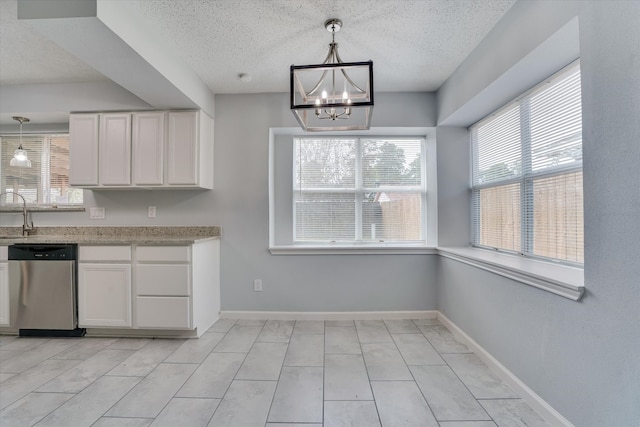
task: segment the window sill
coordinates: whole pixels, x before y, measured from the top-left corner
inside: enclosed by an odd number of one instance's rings
[[[333,245],[281,245],[269,247],[270,253],[274,255],[355,255],[372,254],[387,255],[385,254],[400,255],[422,254],[432,255],[439,254],[436,248],[423,245],[397,245],[392,244],[384,245],[375,245],[335,244]]]
[[[580,301],[585,291],[583,269],[569,266],[476,248],[466,247],[444,247],[436,248],[423,245],[378,245],[374,246],[337,244],[335,245],[284,245],[272,246],[268,249],[272,255],[364,255],[368,254],[387,255],[440,255],[447,258],[453,259],[536,288],[541,289],[574,301]]]
[[[437,250],[442,256],[462,262],[479,268],[561,296],[579,302],[585,292],[584,281],[584,269],[512,255],[490,251],[484,249],[465,247],[442,247]]]
[[[68,212],[82,212],[86,211],[85,207],[81,205],[80,206],[74,205],[67,205],[54,207],[50,206],[39,206],[27,205],[26,208],[28,212],[57,212],[61,211]],[[12,206],[4,205],[0,207],[0,212],[4,212],[8,213],[12,212],[21,213],[24,207],[16,205]]]

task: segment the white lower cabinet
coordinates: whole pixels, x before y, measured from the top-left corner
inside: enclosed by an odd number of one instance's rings
[[[131,327],[131,264],[109,264],[79,263],[78,290],[79,327]]]
[[[94,327],[127,328],[132,327],[131,246],[79,246],[78,280],[78,322],[80,327]]]
[[[141,328],[159,328],[192,329],[191,302],[191,246],[138,246],[136,252],[136,325]]]
[[[9,292],[8,277],[8,262],[0,262],[0,326],[10,326],[10,306],[9,302],[10,298]]]
[[[149,329],[196,331],[198,336],[205,332],[218,318],[220,307],[219,241],[213,239],[182,246],[80,246],[78,291],[79,297],[79,322],[81,327]]]

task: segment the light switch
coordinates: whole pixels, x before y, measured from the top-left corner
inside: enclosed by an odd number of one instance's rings
[[[156,206],[149,206],[148,209],[148,217],[151,218],[155,218],[156,216]]]
[[[105,217],[105,208],[103,207],[91,207],[90,210],[90,219],[104,219]]]

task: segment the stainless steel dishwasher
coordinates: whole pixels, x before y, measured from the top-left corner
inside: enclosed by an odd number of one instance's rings
[[[23,336],[43,335],[48,336],[82,336],[86,330],[77,327],[77,245],[69,244],[15,244],[8,247],[11,327],[19,330],[19,334]]]

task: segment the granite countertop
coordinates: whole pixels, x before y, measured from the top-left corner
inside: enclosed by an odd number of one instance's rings
[[[215,226],[104,226],[102,227],[36,227],[35,233],[25,237],[21,236],[22,227],[0,227],[0,246],[24,243],[73,243],[89,245],[125,245],[129,244],[148,245],[187,245],[202,241],[220,238],[220,227]]]

